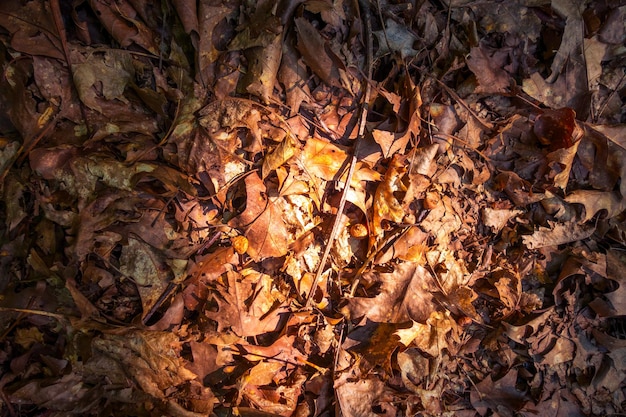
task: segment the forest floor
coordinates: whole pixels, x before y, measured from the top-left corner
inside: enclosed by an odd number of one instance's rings
[[[4,0],[0,4],[0,368],[0,415],[5,416],[463,416],[609,416],[626,414],[626,0],[409,1],[303,0],[280,1]]]

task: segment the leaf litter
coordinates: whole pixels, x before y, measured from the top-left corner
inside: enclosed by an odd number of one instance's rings
[[[626,161],[624,87],[624,2],[520,1],[510,5],[475,2],[224,1],[182,2],[105,1],[11,0],[0,4],[1,75],[0,86],[0,254],[0,407],[3,416],[32,415],[453,416],[605,416],[626,412],[625,242]]]

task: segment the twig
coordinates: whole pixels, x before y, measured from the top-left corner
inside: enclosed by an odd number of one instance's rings
[[[337,236],[342,223],[341,220],[356,167],[357,158],[365,131],[365,127],[368,113],[371,88],[369,80],[372,78],[372,55],[373,45],[371,29],[371,17],[368,0],[359,0],[359,3],[365,24],[366,52],[366,58],[367,78],[362,82],[365,86],[365,92],[359,122],[359,126],[358,135],[356,139],[348,172],[333,226],[313,282],[306,301],[306,308],[310,307],[325,268],[328,257],[331,249]]]

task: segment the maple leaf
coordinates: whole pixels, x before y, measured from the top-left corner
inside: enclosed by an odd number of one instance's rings
[[[249,242],[248,253],[253,259],[258,260],[269,257],[279,257],[287,254],[290,234],[284,221],[282,211],[276,206],[276,200],[284,197],[272,197],[267,195],[267,188],[259,176],[253,173],[245,178],[246,194],[246,208],[241,214],[230,221],[231,226],[245,230],[245,235]]]

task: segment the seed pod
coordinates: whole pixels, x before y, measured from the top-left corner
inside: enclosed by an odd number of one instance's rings
[[[231,239],[231,243],[234,249],[238,254],[242,255],[247,252],[247,251],[249,244],[248,239],[244,236],[237,236],[232,238]]]

